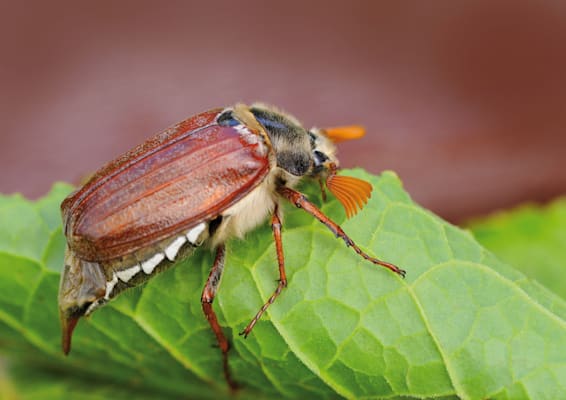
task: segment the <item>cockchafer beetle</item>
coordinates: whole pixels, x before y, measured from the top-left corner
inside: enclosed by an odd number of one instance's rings
[[[224,267],[225,241],[234,236],[241,237],[270,216],[279,270],[279,282],[274,292],[241,333],[247,337],[261,316],[287,285],[281,233],[281,200],[285,199],[315,217],[364,259],[387,268],[404,277],[404,270],[367,254],[348,237],[343,230],[293,187],[304,177],[318,180],[325,198],[324,184],[344,206],[347,216],[351,217],[366,204],[372,190],[371,184],[356,178],[337,175],[338,163],[334,142],[363,137],[363,127],[355,126],[327,129],[305,129],[295,118],[276,109],[262,104],[246,105],[238,104],[232,107],[204,112],[179,123],[151,138],[100,169],[84,186],[65,199],[61,206],[67,244],[58,300],[62,330],[62,347],[65,354],[70,352],[72,333],[80,317],[88,315],[126,289],[140,284],[187,256],[198,246],[205,245],[216,250],[216,256],[201,296],[202,308],[222,351],[224,375],[230,387],[235,388],[236,384],[231,377],[228,362],[229,343],[220,326],[212,306]]]

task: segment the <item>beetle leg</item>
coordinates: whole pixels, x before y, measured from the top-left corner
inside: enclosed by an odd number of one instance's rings
[[[360,256],[376,265],[379,265],[389,269],[403,277],[405,277],[406,271],[392,264],[370,256],[358,247],[348,235],[344,232],[340,226],[327,217],[324,213],[308,200],[306,198],[303,194],[288,187],[280,187],[277,189],[280,194],[294,204],[296,207],[301,208],[313,216],[325,225],[338,237],[343,239],[347,246],[351,247]]]
[[[322,195],[322,200],[325,202],[327,198],[326,196],[326,192],[324,186],[322,178],[319,178],[318,181],[321,191]]]
[[[271,224],[273,232],[279,268],[279,282],[277,287],[274,292],[264,305],[261,308],[256,315],[240,334],[246,338],[252,330],[256,323],[267,309],[275,300],[287,285],[287,281],[284,264],[284,256],[282,243],[281,226],[282,226],[279,211],[278,205],[276,204],[272,215]]]
[[[219,324],[215,313],[213,309],[212,304],[216,295],[224,266],[225,252],[225,245],[222,244],[217,247],[215,259],[206,283],[203,290],[201,298],[201,302],[204,313],[216,337],[219,346],[222,352],[223,360],[223,366],[225,378],[231,389],[234,390],[237,388],[237,384],[232,379],[228,364],[228,353],[230,345]]]

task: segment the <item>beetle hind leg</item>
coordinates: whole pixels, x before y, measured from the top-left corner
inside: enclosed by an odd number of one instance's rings
[[[230,348],[229,342],[222,330],[218,322],[217,317],[213,309],[212,304],[217,292],[224,266],[225,252],[225,246],[222,244],[217,247],[216,256],[213,265],[202,293],[201,300],[203,311],[216,337],[219,346],[222,352],[223,362],[223,368],[226,381],[232,390],[238,389],[238,385],[232,378],[228,363],[228,352]]]
[[[268,308],[275,300],[287,285],[287,281],[284,263],[284,256],[282,243],[281,226],[281,219],[279,213],[278,205],[276,203],[271,222],[276,248],[280,276],[278,282],[278,286],[270,297],[246,327],[240,334],[247,338],[257,322]]]

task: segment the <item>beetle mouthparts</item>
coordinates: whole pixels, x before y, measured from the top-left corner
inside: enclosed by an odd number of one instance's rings
[[[79,319],[79,317],[72,316],[67,318],[63,317],[61,318],[62,330],[62,348],[64,355],[68,355],[71,349],[71,341],[73,332],[76,325]]]

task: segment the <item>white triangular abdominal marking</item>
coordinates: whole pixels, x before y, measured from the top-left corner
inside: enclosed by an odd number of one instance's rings
[[[188,240],[191,244],[196,245],[197,241],[201,234],[206,228],[206,224],[203,222],[198,225],[187,232],[186,236],[178,236],[164,251],[164,253],[159,252],[139,264],[133,266],[113,273],[112,279],[106,283],[106,290],[104,298],[105,300],[109,300],[112,293],[119,280],[126,283],[141,271],[148,275],[152,274],[156,267],[166,258],[173,262],[180,249]],[[96,308],[91,305],[92,309]]]
[[[188,239],[184,236],[178,236],[164,251],[166,256],[170,261],[174,260],[179,250],[182,246],[187,240]]]
[[[106,290],[104,298],[105,300],[109,300],[111,294],[114,288],[118,282],[118,278],[116,275],[116,273],[113,273],[113,277],[112,280],[107,282],[106,285]]]
[[[186,233],[186,236],[188,240],[191,244],[196,245],[198,239],[200,235],[204,230],[206,226],[207,225],[203,222],[193,228]]]
[[[141,271],[141,266],[137,264],[133,266],[124,270],[123,270],[116,272],[116,276],[122,281],[125,283],[127,282],[134,277],[137,273]]]
[[[151,274],[153,271],[165,257],[166,256],[162,253],[158,253],[153,256],[147,260],[141,263],[141,267],[145,274]]]
[[[104,299],[99,299],[91,304],[86,310],[84,315],[86,316],[90,315],[93,311],[101,305],[105,303],[107,301]]]

